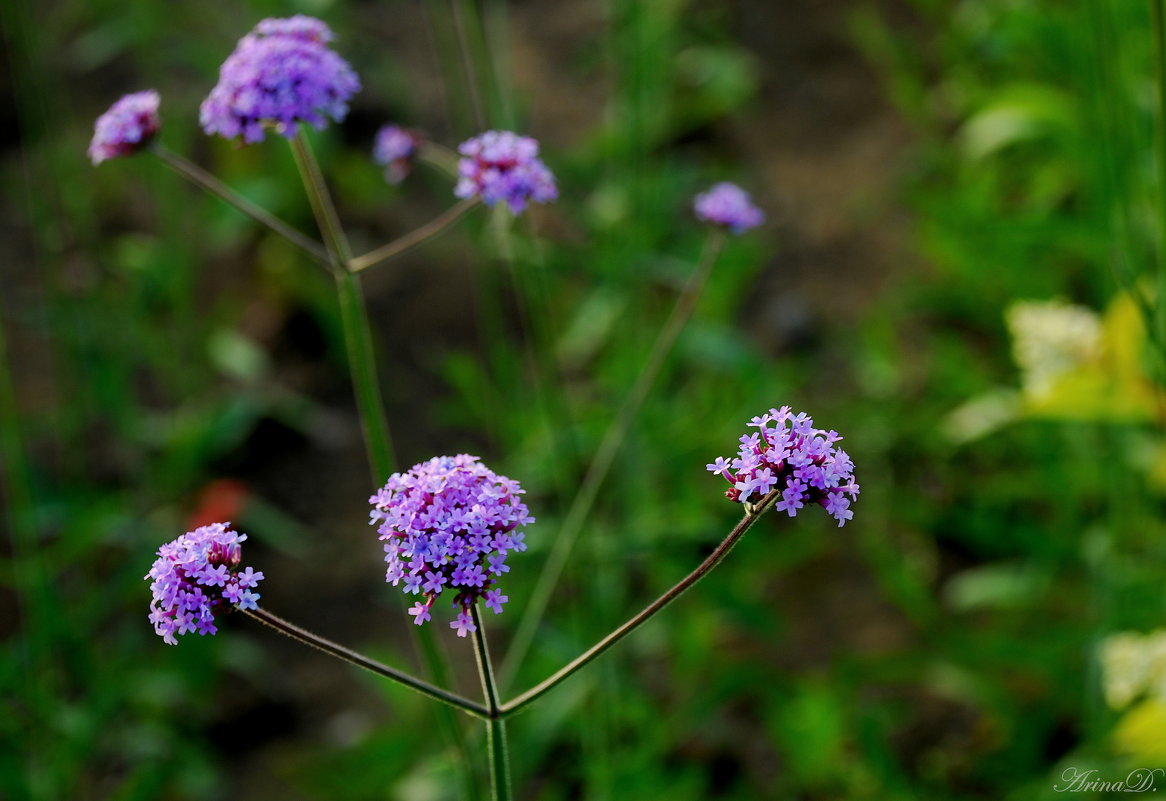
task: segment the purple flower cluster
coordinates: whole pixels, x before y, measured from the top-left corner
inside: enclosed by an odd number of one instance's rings
[[[706,192],[697,195],[694,200],[694,208],[697,218],[702,221],[727,228],[737,235],[761,225],[765,218],[761,210],[753,204],[749,194],[733,183],[721,182],[713,186]]]
[[[329,117],[338,122],[347,114],[349,98],[360,88],[359,80],[349,65],[326,45],[335,37],[327,25],[315,18],[299,15],[294,17],[266,19],[260,22],[251,33],[243,37],[221,68],[219,81],[201,105],[200,120],[205,132],[231,139],[241,136],[248,143],[262,141],[266,125],[273,125],[276,132],[290,139],[295,134],[297,123],[304,122],[322,130]]]
[[[854,516],[849,506],[859,493],[859,485],[854,482],[853,464],[846,452],[833,445],[842,439],[834,430],[822,431],[813,427],[813,420],[804,413],[793,414],[787,405],[751,420],[748,425],[759,429],[757,433],[742,435],[738,457],[729,462],[720,457],[706,466],[709,471],[723,476],[732,487],[724,493],[731,501],[747,503],[752,496],[758,502],[772,491],[780,491],[780,498],[773,507],[793,517],[807,504],[818,503],[842,525]]]
[[[539,146],[536,140],[507,131],[489,131],[463,142],[458,149],[461,156],[458,168],[459,178],[454,194],[461,199],[478,195],[486,205],[491,206],[500,201],[506,202],[514,214],[522,213],[528,202],[545,203],[555,200],[558,195],[554,177],[546,166],[538,157]]]
[[[417,149],[422,140],[419,134],[396,125],[389,124],[382,127],[376,135],[373,152],[374,161],[385,168],[384,173],[386,181],[391,184],[398,184],[404,181],[410,172]]]
[[[472,605],[481,598],[496,614],[508,599],[496,586],[496,579],[510,570],[505,558],[512,551],[525,551],[524,534],[516,529],[534,521],[520,497],[524,492],[518,482],[491,472],[476,456],[462,455],[437,457],[413,466],[408,472],[392,474],[385,486],[369,499],[372,505],[371,522],[377,526],[389,566],[385,579],[395,587],[403,582],[403,592],[421,596],[409,611],[418,626],[430,619],[430,608],[444,592],[458,614],[451,626],[461,638],[476,630],[471,614]]]
[[[160,127],[159,111],[160,99],[158,93],[152,89],[123,96],[98,118],[95,124],[95,131],[88,150],[88,155],[95,166],[106,160],[134,153],[146,146],[153,139]]]
[[[232,605],[241,609],[255,609],[260,596],[253,591],[265,576],[249,567],[240,571],[241,545],[247,537],[231,530],[228,523],[216,523],[195,529],[164,545],[158,551],[158,558],[145,578],[151,581],[152,600],[149,618],[158,634],[169,644],[176,644],[175,636],[197,631],[201,635],[216,634],[215,614],[227,612]]]

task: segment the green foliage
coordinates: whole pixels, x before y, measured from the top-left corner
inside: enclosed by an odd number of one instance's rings
[[[1162,711],[1149,699],[1122,716],[1104,706],[1095,647],[1110,632],[1161,627],[1163,572],[1161,374],[1154,352],[1162,231],[1151,18],[1143,4],[1041,0],[920,2],[905,29],[866,10],[851,28],[915,136],[897,202],[911,210],[918,254],[852,318],[818,308],[812,343],[772,342],[753,316],[772,264],[793,245],[773,232],[733,240],[621,451],[512,691],[542,679],[687,572],[735,521],[702,464],[730,452],[748,417],[787,401],[844,433],[863,489],[853,523],[840,532],[818,517],[763,519],[718,571],[642,631],[512,722],[515,781],[524,798],[807,798],[898,799],[1045,798],[1067,765],[1115,777],[1162,760]],[[261,15],[325,13],[367,83],[348,126],[321,135],[319,152],[355,241],[368,247],[427,220],[446,204],[448,180],[420,169],[404,187],[386,188],[366,158],[372,127],[387,117],[424,120],[449,144],[471,130],[471,99],[449,4],[382,3],[370,10],[314,0],[286,7],[266,1],[219,8],[137,2],[7,6],[1,13],[14,70],[21,150],[3,159],[3,198],[27,235],[0,302],[10,375],[0,376],[4,495],[12,546],[2,587],[17,606],[0,651],[0,692],[15,701],[0,722],[0,795],[6,798],[456,798],[456,773],[427,703],[288,650],[234,619],[221,637],[164,648],[147,629],[143,576],[158,544],[185,529],[211,479],[239,477],[251,493],[237,520],[261,554],[274,602],[408,664],[400,600],[378,592],[379,554],[362,520],[366,482],[330,278],[286,245],[142,157],[91,169],[82,156],[91,121],[118,93],[152,83],[163,92],[164,140],[292,224],[313,230],[290,156],[277,143],[242,149],[198,135],[194,111],[235,39]],[[481,214],[419,254],[370,272],[366,286],[402,462],[468,449],[526,485],[538,523],[509,578],[510,612],[490,622],[496,653],[504,648],[577,485],[699,254],[702,235],[687,216],[686,199],[715,180],[762,173],[731,150],[733,120],[752,119],[768,81],[760,56],[733,40],[742,30],[729,5],[621,0],[603,5],[587,47],[554,60],[607,83],[584,130],[548,118],[505,67],[524,52],[504,45],[532,19],[524,4],[464,3],[476,83],[492,125],[545,126],[544,148],[562,186],[562,202],[531,220]],[[1055,298],[1110,312],[1110,357],[1061,385],[1046,406],[1025,406],[1003,316],[1014,301]],[[408,55],[429,34],[440,63]],[[455,664],[472,664],[463,642],[444,638]]]

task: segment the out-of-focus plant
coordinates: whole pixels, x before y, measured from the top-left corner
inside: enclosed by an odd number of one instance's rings
[[[150,618],[156,632],[172,645],[181,634],[216,634],[220,617],[236,609],[289,636],[484,721],[493,798],[512,798],[506,720],[582,669],[650,619],[717,566],[770,506],[794,518],[806,506],[820,505],[842,525],[854,516],[849,506],[859,493],[850,457],[838,446],[838,432],[815,429],[811,417],[784,407],[753,417],[735,460],[718,459],[707,467],[728,481],[727,498],[744,506],[744,517],[698,567],[645,608],[545,680],[505,702],[501,696],[481,617],[480,603],[498,614],[509,599],[498,586],[510,553],[527,550],[520,527],[532,522],[519,483],[488,469],[474,456],[439,457],[399,473],[380,395],[379,366],[357,275],[426,241],[478,205],[499,206],[493,220],[504,243],[509,225],[533,203],[548,203],[559,197],[555,178],[540,158],[537,141],[507,131],[489,130],[459,145],[458,156],[399,128],[383,129],[373,154],[391,183],[404,179],[415,157],[446,169],[455,162],[459,204],[413,232],[360,256],[354,253],[304,129],[341,121],[360,80],[331,47],[332,31],[318,19],[300,16],[260,21],[222,65],[219,82],[202,105],[200,120],[206,133],[257,144],[271,132],[288,140],[323,240],[319,244],[159,143],[159,96],[151,90],[124,97],[98,120],[90,150],[94,164],[148,150],[183,176],[288,241],[329,271],[335,280],[353,384],[374,484],[386,483],[370,500],[389,564],[386,581],[419,598],[411,610],[434,683],[386,665],[283,620],[260,606],[257,588],[265,574],[241,566],[243,536],[221,521],[200,527],[164,545],[147,577],[153,594]],[[680,294],[632,388],[591,463],[553,553],[558,565],[544,572],[542,586],[552,586],[628,430],[691,315],[722,248],[726,231],[737,235],[760,225],[765,218],[744,190],[722,182],[694,199],[693,212],[710,230],[704,254]],[[436,600],[444,594],[458,614],[449,624],[462,639],[471,633],[485,702],[473,701],[445,688],[449,672],[425,625]],[[458,722],[447,714],[444,733],[460,754],[467,796],[477,794],[468,741]],[[545,606],[545,591],[527,619],[536,624]],[[518,640],[514,661],[522,662],[530,638]]]

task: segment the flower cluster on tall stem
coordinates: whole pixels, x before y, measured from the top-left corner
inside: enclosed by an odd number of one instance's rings
[[[458,613],[451,625],[461,638],[476,630],[471,608],[480,599],[498,615],[508,599],[497,586],[497,580],[511,569],[505,562],[509,553],[527,550],[520,528],[534,521],[520,497],[524,492],[518,482],[487,469],[476,456],[461,454],[453,457],[443,456],[413,466],[408,472],[392,474],[385,486],[369,499],[373,507],[371,518],[385,544],[386,581],[420,597],[410,611],[417,626],[429,620],[434,602],[444,594]]]
[[[694,201],[694,212],[699,220],[725,228],[735,234],[739,234],[763,224],[765,218],[763,212],[753,203],[750,194],[733,183],[721,182],[713,186],[706,192],[697,195]]]
[[[462,157],[458,166],[459,179],[454,193],[459,198],[479,197],[488,207],[504,201],[515,215],[520,214],[529,202],[546,203],[555,200],[558,196],[554,176],[538,156],[539,145],[536,140],[507,131],[487,131],[461,144],[458,149]]]
[[[146,579],[152,583],[151,623],[168,644],[186,633],[215,634],[217,616],[236,609],[290,637],[487,721],[493,791],[499,801],[511,796],[505,719],[570,677],[653,617],[717,566],[766,509],[773,508],[793,516],[808,504],[820,504],[842,525],[854,516],[849,506],[859,493],[848,454],[836,446],[838,433],[813,428],[813,419],[784,407],[754,418],[734,460],[719,458],[707,468],[729,482],[726,497],[745,506],[744,517],[701,564],[644,608],[546,680],[507,702],[501,700],[478,603],[499,614],[508,600],[499,583],[510,568],[508,555],[526,550],[522,528],[533,522],[518,482],[493,472],[472,455],[440,456],[393,474],[371,498],[371,520],[384,544],[387,581],[416,599],[409,611],[418,627],[431,620],[434,604],[443,596],[456,615],[449,625],[461,638],[472,634],[485,698],[480,704],[441,687],[449,683],[429,627],[417,631],[435,683],[422,680],[307,631],[258,607],[257,587],[264,574],[240,566],[242,536],[223,523],[200,527],[162,546]],[[459,146],[455,193],[462,200],[426,226],[355,259],[304,128],[342,120],[360,81],[349,65],[328,47],[333,32],[321,20],[298,16],[263,20],[243,38],[221,69],[219,82],[200,107],[205,132],[248,142],[261,141],[269,130],[289,139],[323,237],[323,247],[250,203],[190,163],[154,143],[149,147],[175,170],[273,230],[331,268],[337,280],[345,337],[375,485],[395,468],[367,317],[357,277],[359,271],[394,257],[444,229],[476,205],[505,204],[513,214],[557,198],[556,178],[538,156],[539,142],[509,131],[486,131]],[[526,604],[529,614],[514,641],[524,653],[523,631],[533,631],[564,560],[634,419],[694,307],[728,233],[738,234],[762,224],[765,216],[741,187],[722,182],[693,199],[696,218],[712,226],[701,262],[686,283],[640,375],[603,440],[569,512],[538,589]],[[124,97],[98,120],[90,155],[95,163],[139,150],[153,140],[159,128],[157,93],[150,91]],[[412,131],[391,124],[379,131],[373,155],[391,183],[403,179],[417,157],[450,171],[455,156]],[[471,762],[462,731],[451,723],[449,735],[468,766]]]
[[[751,498],[761,499],[776,489],[782,494],[773,507],[793,517],[808,504],[819,504],[842,525],[853,516],[850,505],[860,492],[853,475],[854,465],[845,451],[834,445],[843,438],[833,430],[823,431],[813,427],[813,419],[804,413],[794,414],[788,405],[751,419],[747,425],[759,429],[756,433],[742,435],[738,455],[731,462],[722,457],[705,466],[709,471],[722,476],[731,485],[724,495],[732,501],[747,504]]]
[[[255,609],[260,596],[254,590],[265,576],[249,567],[240,569],[242,543],[247,537],[233,531],[227,523],[216,523],[195,529],[160,547],[157,558],[145,578],[151,581],[152,602],[149,618],[158,634],[169,644],[176,644],[176,636],[197,631],[201,635],[217,633],[216,616],[236,607],[242,610]]]
[[[151,143],[160,128],[159,108],[160,100],[159,94],[153,89],[124,95],[96,120],[94,134],[89,147],[88,154],[94,166],[110,159],[135,153]]]
[[[242,137],[247,144],[261,141],[269,127],[286,138],[293,137],[300,122],[322,129],[330,118],[338,122],[346,116],[350,97],[360,88],[360,82],[348,63],[327,46],[334,36],[330,28],[320,20],[301,15],[293,17],[265,19],[243,38],[222,66],[219,81],[200,107],[200,120],[205,132],[231,139]]]

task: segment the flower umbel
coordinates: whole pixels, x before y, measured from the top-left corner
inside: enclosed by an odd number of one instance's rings
[[[264,139],[265,126],[271,126],[279,134],[291,139],[301,121],[322,130],[329,118],[338,122],[347,115],[349,98],[360,88],[360,82],[348,63],[326,45],[335,37],[326,24],[314,18],[300,15],[290,18],[272,18],[261,21],[252,32],[243,37],[221,68],[219,81],[200,107],[200,121],[205,131],[231,139],[241,136],[248,144]]]
[[[727,228],[736,235],[763,224],[765,218],[761,210],[753,204],[749,194],[733,183],[722,182],[715,185],[706,192],[697,195],[694,200],[694,210],[697,217],[702,221]]]
[[[455,188],[455,195],[462,199],[478,195],[486,205],[491,206],[500,201],[506,202],[514,214],[522,213],[528,202],[545,203],[555,200],[558,196],[554,176],[538,156],[539,146],[536,140],[507,131],[489,131],[463,142],[458,149],[463,158],[458,163],[459,180]]]
[[[742,435],[738,457],[729,462],[721,456],[706,467],[709,471],[723,476],[731,486],[725,494],[731,501],[746,503],[752,498],[758,501],[772,491],[781,493],[773,508],[793,517],[810,502],[819,504],[842,525],[854,516],[849,506],[859,493],[859,485],[854,481],[853,464],[846,452],[833,445],[842,439],[834,430],[823,431],[813,427],[813,420],[804,413],[793,414],[787,405],[751,420],[747,425],[758,428],[757,433]]]
[[[418,146],[422,140],[421,134],[392,124],[382,126],[376,135],[373,152],[374,161],[383,167],[386,181],[391,184],[398,184],[404,181],[411,170]]]
[[[228,612],[232,606],[242,609],[255,609],[260,595],[252,591],[265,576],[249,567],[240,571],[241,545],[247,537],[231,530],[228,523],[216,523],[195,529],[162,546],[150,571],[144,578],[151,580],[152,599],[150,618],[156,632],[169,644],[176,644],[175,636],[197,631],[201,635],[216,634],[215,615]]]
[[[386,580],[395,586],[403,584],[403,592],[422,596],[409,611],[418,626],[430,619],[430,609],[443,593],[458,613],[456,620],[449,625],[463,637],[475,630],[470,609],[481,598],[497,615],[508,598],[496,588],[496,578],[509,571],[505,561],[509,553],[527,550],[519,528],[534,521],[520,497],[524,492],[518,482],[491,472],[476,456],[462,455],[437,457],[413,466],[408,472],[392,474],[385,486],[369,499],[374,508],[370,516],[385,544]]]
[[[142,149],[153,139],[160,127],[159,111],[160,97],[155,90],[147,90],[123,96],[95,121],[95,131],[87,153],[95,166],[106,160],[134,153]]]

